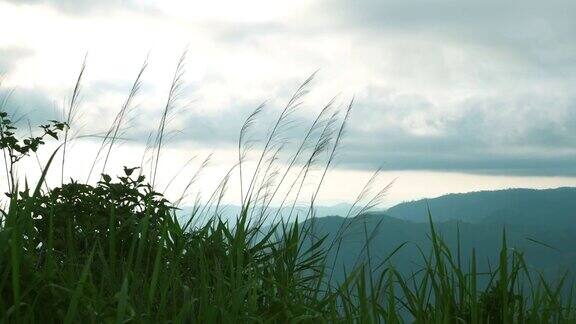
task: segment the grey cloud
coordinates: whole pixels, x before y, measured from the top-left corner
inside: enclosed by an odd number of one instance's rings
[[[396,97],[391,96],[361,97],[357,99],[343,144],[339,151],[336,167],[347,169],[361,169],[372,170],[380,166],[387,170],[435,170],[485,174],[571,176],[576,176],[576,96],[519,95],[515,97],[481,97],[468,99],[448,108],[437,107],[425,98],[417,95]],[[260,102],[244,102],[218,113],[207,115],[192,107],[178,115],[178,119],[184,120],[185,129],[170,141],[173,145],[182,142],[192,142],[199,147],[236,149],[241,124]],[[9,110],[32,120],[36,124],[58,116],[55,106],[44,93],[34,90],[20,89],[13,94],[8,106]],[[136,124],[125,136],[136,141],[145,141],[149,132],[154,130],[159,116],[143,115],[138,114]],[[258,138],[262,138],[278,116],[280,107],[271,103],[264,111],[254,129]],[[296,143],[303,134],[303,130],[311,121],[311,114],[301,113],[295,115],[295,127],[286,131],[286,137]]]
[[[434,0],[411,0],[399,1],[375,0],[353,1],[325,1],[325,10],[334,14],[344,28],[359,28],[373,32],[370,36],[376,41],[375,35],[381,35],[384,39],[390,35],[398,35],[408,38],[433,40],[439,43],[450,41],[461,45],[482,46],[498,52],[508,53],[515,64],[528,64],[542,72],[567,73],[576,69],[576,43],[573,39],[576,35],[576,2],[569,0],[554,0],[548,1],[532,0],[520,1],[516,0],[506,1],[490,0],[482,1]]]
[[[471,78],[470,87],[480,86],[501,93],[488,95],[483,91],[474,91],[470,98],[449,108],[434,105],[432,100],[417,96],[396,98],[377,91],[371,96],[359,98],[340,160],[340,168],[371,168],[379,166],[395,170],[415,169],[527,175],[576,175],[576,45],[576,2],[566,0],[484,1],[430,0],[385,1],[376,0],[326,2],[325,9],[337,17],[341,28],[366,34],[365,40],[373,43],[386,42],[387,38],[402,39],[412,43],[453,45],[467,58],[479,63],[482,74]],[[495,78],[499,81],[496,87],[487,81]],[[475,66],[470,66],[470,73],[477,71]],[[464,66],[458,73],[467,73]],[[437,77],[439,82],[443,79],[440,73]]]
[[[350,126],[349,135],[345,141],[344,154],[339,164],[343,168],[374,168],[380,166],[392,170],[406,170],[410,169],[456,171],[474,173],[518,174],[529,175],[576,175],[576,97],[561,98],[525,95],[518,98],[480,98],[467,100],[454,107],[451,112],[457,112],[456,117],[449,112],[439,112],[439,108],[408,108],[406,113],[401,105],[388,106],[384,103],[366,103],[358,108]],[[437,134],[417,135],[402,125],[413,114],[422,114],[431,128],[438,128]],[[381,121],[381,126],[364,128],[361,120]]]
[[[335,3],[326,3],[326,9],[342,17],[346,17],[350,23],[384,30],[388,28],[400,31],[426,31],[459,34],[464,35],[475,35],[479,38],[494,39],[504,37],[508,40],[525,36],[535,30],[540,30],[540,34],[531,35],[535,39],[546,37],[556,37],[559,30],[568,30],[574,24],[571,20],[575,15],[576,4],[569,0],[557,0],[545,1],[533,0],[519,1],[515,0],[509,1],[488,0],[484,1],[430,0],[416,0],[394,1],[366,0],[353,2],[341,0],[334,6],[327,6]]]
[[[388,170],[431,170],[486,174],[570,176],[576,176],[576,95],[552,96],[529,94],[519,94],[515,96],[477,97],[460,102],[453,107],[441,109],[422,97],[414,96],[357,99],[343,144],[338,153],[337,168],[344,168],[372,170],[380,166]],[[235,149],[241,124],[257,103],[235,107],[210,117],[199,113],[186,115],[187,126],[179,140],[192,141],[207,147],[226,147]],[[289,130],[285,135],[296,143],[303,133],[303,128],[311,122],[311,116],[299,115],[294,128]],[[262,137],[276,116],[278,109],[270,108],[255,127]],[[422,127],[425,133],[418,133]],[[417,123],[412,123],[416,116]]]
[[[176,118],[183,120],[186,126],[182,129],[177,129],[174,127],[170,127],[170,131],[177,132],[171,140],[173,142],[194,142],[202,146],[210,147],[233,148],[237,147],[240,130],[243,123],[260,103],[256,102],[252,104],[247,103],[230,108],[216,114],[207,115],[201,112],[194,111],[194,107],[176,114]],[[270,126],[276,121],[278,110],[271,107],[267,107],[256,121],[250,132],[250,138],[262,140],[266,136]],[[160,116],[148,116],[148,121],[153,120],[153,123],[140,124],[130,135],[131,138],[138,139],[143,139],[147,138],[148,134],[155,131]],[[285,132],[286,138],[295,138],[301,134],[293,128]],[[299,121],[297,126],[303,126],[303,122]]]

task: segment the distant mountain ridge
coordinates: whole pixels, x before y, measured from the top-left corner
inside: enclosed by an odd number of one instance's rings
[[[554,189],[513,189],[452,194],[445,195],[440,197],[401,203],[386,210],[386,214],[400,219],[418,222],[428,222],[428,208],[431,212],[434,221],[439,222],[450,220],[457,220],[474,223],[486,222],[524,226],[534,226],[558,229],[576,229],[576,187],[563,187]]]
[[[354,218],[334,217],[322,217],[315,220],[315,234],[319,237],[327,236],[327,241],[331,241],[341,234],[341,245],[335,262],[336,278],[343,278],[344,268],[348,270],[365,256],[366,236],[370,237],[370,250],[375,262],[383,260],[397,247],[406,242],[410,242],[390,260],[398,270],[408,274],[416,269],[414,265],[422,261],[420,251],[430,251],[430,226],[428,222],[428,207],[436,228],[454,252],[458,244],[458,232],[464,265],[469,261],[471,250],[475,249],[479,262],[479,268],[487,269],[496,262],[504,228],[509,247],[524,252],[529,267],[552,278],[557,278],[563,271],[568,270],[572,276],[576,270],[576,194],[576,188],[558,188],[541,190],[525,189],[514,189],[456,194],[451,194],[435,198],[402,203],[387,210],[370,212]],[[341,228],[346,228],[345,233],[339,234]]]

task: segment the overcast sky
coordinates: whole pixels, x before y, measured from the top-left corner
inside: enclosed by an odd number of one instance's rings
[[[478,1],[436,0],[358,0],[233,1],[25,0],[0,0],[0,69],[3,93],[13,90],[6,108],[13,113],[23,115],[34,123],[60,117],[86,53],[87,65],[77,126],[79,134],[95,134],[106,129],[123,102],[144,60],[149,59],[125,141],[115,153],[117,167],[126,161],[139,161],[148,133],[156,128],[178,59],[187,48],[184,81],[177,114],[170,125],[174,135],[164,162],[173,171],[195,154],[200,164],[204,157],[213,152],[213,162],[203,181],[212,182],[235,161],[238,135],[243,120],[263,101],[267,105],[259,125],[268,126],[298,86],[314,71],[319,70],[302,105],[295,114],[296,125],[307,125],[324,104],[338,94],[337,105],[355,99],[346,134],[321,200],[324,204],[351,200],[375,168],[383,167],[382,184],[397,178],[384,204],[450,192],[517,187],[552,187],[576,184],[576,2],[568,0]],[[86,175],[89,156],[99,142],[89,138],[75,142],[76,155],[70,163],[70,176]],[[297,137],[302,132],[297,126],[287,133]],[[172,177],[165,171],[164,180]]]

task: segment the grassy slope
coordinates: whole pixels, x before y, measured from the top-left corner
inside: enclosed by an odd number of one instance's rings
[[[320,244],[310,245],[303,227],[296,224],[281,229],[283,239],[279,240],[263,234],[247,220],[247,208],[232,226],[214,220],[205,226],[187,231],[170,217],[171,211],[144,194],[139,205],[132,205],[130,210],[117,208],[118,202],[93,207],[93,213],[73,219],[81,205],[67,213],[62,197],[52,196],[47,208],[37,205],[40,198],[27,197],[12,200],[0,231],[1,298],[0,309],[4,322],[75,322],[81,319],[92,322],[122,322],[128,320],[139,322],[230,322],[343,321],[347,322],[400,321],[399,315],[407,313],[423,322],[436,321],[455,322],[458,317],[470,322],[498,322],[505,318],[507,322],[541,322],[574,321],[574,315],[566,308],[570,301],[561,302],[559,289],[533,277],[534,285],[521,292],[521,283],[527,279],[522,257],[502,243],[498,262],[490,275],[481,275],[493,279],[484,288],[473,257],[470,263],[458,266],[457,255],[448,250],[431,227],[432,249],[425,252],[420,266],[414,277],[397,272],[393,266],[370,259],[370,250],[365,251],[367,258],[345,277],[342,285],[334,286],[325,281],[331,269],[325,258],[326,250]],[[31,217],[41,213],[51,221],[46,223]],[[108,225],[98,224],[102,217]],[[328,240],[338,243],[338,236]]]

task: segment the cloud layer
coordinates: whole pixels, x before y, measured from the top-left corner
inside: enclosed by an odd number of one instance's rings
[[[263,116],[262,125],[270,125],[293,89],[314,69],[322,68],[310,97],[296,117],[298,126],[310,123],[315,110],[341,90],[343,103],[355,94],[355,106],[337,167],[357,169],[428,170],[518,175],[576,176],[576,3],[567,0],[539,1],[462,1],[444,0],[299,2],[286,14],[270,9],[259,16],[257,11],[237,12],[205,10],[211,14],[199,17],[154,1],[147,1],[147,11],[136,10],[136,3],[123,1],[53,1],[25,0],[28,5],[48,5],[59,10],[65,19],[55,14],[53,25],[62,24],[51,40],[70,49],[75,45],[64,42],[72,25],[87,33],[81,44],[97,43],[90,59],[96,62],[95,75],[85,88],[86,123],[89,128],[103,123],[91,123],[92,119],[110,120],[129,89],[132,72],[138,69],[133,56],[139,48],[153,48],[152,70],[146,77],[136,116],[140,117],[129,134],[137,140],[145,141],[145,134],[154,129],[176,55],[165,54],[189,44],[190,78],[182,96],[191,101],[190,110],[179,115],[174,125],[183,131],[175,140],[193,143],[198,146],[234,149],[242,120],[260,103],[268,99],[270,112]],[[65,94],[70,84],[44,85],[30,82],[36,76],[49,81],[55,72],[31,73],[24,65],[50,61],[42,56],[55,51],[36,37],[41,31],[22,32],[26,51],[17,48],[14,41],[0,42],[0,69],[23,96],[15,97],[11,107],[34,110],[35,119],[49,112],[54,96]],[[31,8],[5,3],[6,9],[27,14]],[[103,10],[122,9],[119,17],[107,17]],[[298,136],[302,131],[296,126],[289,135]],[[245,6],[259,8],[257,1],[249,1]],[[53,64],[70,64],[67,58]],[[81,15],[82,21],[69,17]]]

